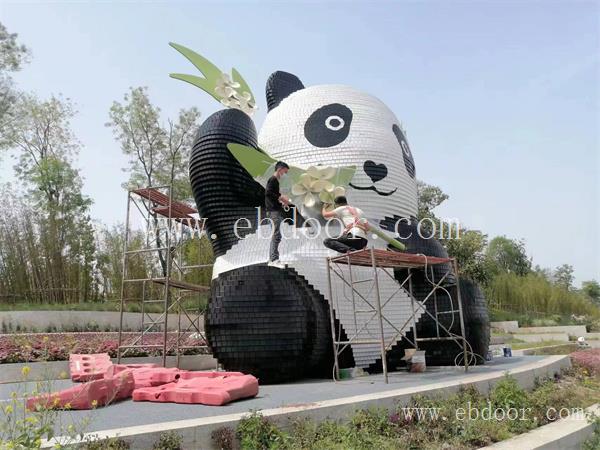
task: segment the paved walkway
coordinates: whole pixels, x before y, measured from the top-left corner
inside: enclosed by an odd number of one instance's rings
[[[472,367],[466,375],[464,369],[451,367],[429,368],[426,373],[414,374],[403,372],[391,373],[389,379],[390,383],[385,385],[382,375],[374,375],[335,383],[331,380],[310,380],[287,384],[261,386],[259,394],[256,398],[240,401],[221,407],[213,407],[209,406],[125,401],[92,411],[65,411],[60,414],[63,428],[73,421],[78,423],[88,416],[91,420],[86,432],[172,421],[247,412],[251,410],[275,408],[283,406],[289,406],[358,395],[375,393],[404,388],[421,387],[431,384],[456,380],[467,381],[469,374],[481,374],[509,371],[528,363],[537,362],[544,358],[540,356],[517,356],[510,358],[498,358],[484,366]],[[0,384],[0,401],[8,399],[13,391],[17,390],[21,392],[34,389],[34,383]],[[53,391],[74,385],[69,379],[52,382]]]

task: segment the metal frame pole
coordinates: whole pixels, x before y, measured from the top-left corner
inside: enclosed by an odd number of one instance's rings
[[[334,316],[333,301],[333,293],[331,277],[331,271],[330,262],[329,258],[326,258],[327,268],[327,273],[329,296],[330,324],[331,325],[332,339],[334,362],[334,379],[339,381],[339,366],[336,335]]]
[[[141,313],[141,328],[140,328],[143,332],[144,328],[144,320],[146,312],[145,313],[146,293],[146,286],[147,281],[145,280],[143,281],[142,282],[142,292]],[[141,343],[143,346],[144,337],[144,333],[142,333],[141,338]],[[152,291],[152,289],[149,290]]]
[[[413,288],[412,277],[412,270],[409,266],[408,270],[409,278],[409,292],[411,301],[411,305],[413,321],[413,337],[416,351],[418,349],[418,342],[417,329],[416,314],[414,302]]]
[[[380,294],[377,271],[375,256],[373,246],[370,250],[371,255],[371,259],[374,277],[376,296],[377,312],[379,324],[381,339],[381,346],[382,366],[384,374],[385,383],[388,384],[388,375],[386,355],[386,346],[383,325],[382,312]]]
[[[180,367],[181,339],[182,334],[181,319],[181,310],[186,297],[184,292],[179,292],[177,298],[178,321],[176,339],[176,367]],[[184,281],[185,275],[183,267],[183,243],[184,237],[183,226],[181,226],[178,235],[177,242],[175,243],[176,247],[176,261],[177,277],[179,281]],[[175,228],[175,232],[177,235],[177,225]],[[190,327],[186,327],[187,330]]]
[[[127,250],[129,234],[130,207],[131,197],[131,193],[128,189],[127,194],[127,202],[124,243],[123,246],[122,271],[121,299],[120,304],[120,312],[118,340],[117,359],[117,363],[120,363],[121,359],[121,355],[122,335],[124,308],[125,286],[125,280],[127,276]]]
[[[350,288],[352,301],[353,311],[353,315],[355,328],[354,333],[358,340],[358,325],[356,307],[355,292],[351,261],[350,260],[350,256],[346,255],[347,264],[349,272],[350,284]]]
[[[439,322],[438,306],[437,299],[437,289],[435,289],[433,295],[434,307],[435,315],[436,331],[436,335],[438,338],[440,337]],[[431,276],[431,280],[435,280],[434,271],[434,269],[432,265],[430,270]],[[451,295],[449,299],[450,301],[450,306],[451,310],[455,309]]]
[[[164,318],[163,343],[163,367],[166,367],[167,353],[168,325],[168,315],[170,295],[171,258],[171,231],[172,209],[172,186],[167,187],[169,194],[169,201],[167,222],[166,243],[166,266],[165,281]]]
[[[461,297],[459,280],[458,265],[456,260],[454,257],[453,261],[454,273],[455,271],[457,297],[459,309],[459,314],[461,329],[461,334],[463,342],[463,353],[465,372],[467,372],[469,366],[467,348],[467,343],[465,333],[465,327],[463,314],[462,301]]]
[[[180,359],[180,351],[181,329],[181,309],[182,305],[181,304],[182,297],[181,294],[178,298],[177,302],[178,314],[178,320],[176,342],[176,367],[179,367]]]

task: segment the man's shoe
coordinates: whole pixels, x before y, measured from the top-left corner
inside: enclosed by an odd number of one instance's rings
[[[274,261],[270,261],[268,262],[268,266],[284,269],[286,268],[286,265],[281,262],[282,261],[276,260]]]

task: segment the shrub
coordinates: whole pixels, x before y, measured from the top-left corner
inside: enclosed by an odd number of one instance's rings
[[[152,450],[181,450],[183,440],[181,435],[174,431],[168,431],[161,434],[159,438],[155,443]]]
[[[591,437],[583,443],[582,450],[598,450],[600,447],[600,417],[595,416],[590,418],[593,423],[594,427],[594,431]]]
[[[264,417],[258,412],[252,412],[251,414],[240,421],[237,428],[237,434],[240,440],[242,449],[254,449],[258,450],[269,449],[277,449],[284,448],[286,435],[277,428],[271,421]]]
[[[528,394],[516,381],[510,374],[506,373],[503,379],[496,384],[490,393],[490,397],[493,407],[505,409],[514,408],[519,409],[525,407],[528,401]]]
[[[41,381],[33,383],[28,380],[30,368],[26,366],[22,368],[22,383],[17,384],[16,389],[10,394],[10,398],[0,404],[0,449],[37,449],[41,447],[43,440],[55,438],[56,442],[56,448],[66,448],[79,436],[83,434],[91,419],[87,416],[76,419],[71,418],[70,423],[65,426],[61,421],[60,412],[42,405],[37,405],[35,411],[31,411],[26,408],[27,400],[38,395],[43,395],[55,391],[51,381]]]
[[[222,427],[215,430],[211,433],[211,437],[216,445],[216,447],[222,450],[234,450],[239,447],[235,431],[229,427]]]
[[[393,433],[393,424],[390,420],[389,412],[385,409],[370,409],[368,410],[362,410],[355,413],[350,422],[351,427],[355,429],[357,433],[378,434],[386,436],[391,436]]]
[[[344,422],[326,421],[319,423],[306,419],[294,420],[284,431],[256,412],[243,419],[237,427],[237,441],[231,429],[223,428],[215,431],[212,435],[213,442],[220,448],[226,450],[237,448],[257,450],[269,449],[310,450],[332,449],[337,450],[403,449],[444,450],[467,450],[483,447],[545,424],[555,418],[546,416],[550,408],[559,411],[563,408],[583,407],[600,400],[600,379],[584,370],[575,368],[565,372],[565,376],[539,381],[533,392],[529,393],[522,389],[513,377],[508,374],[495,385],[487,398],[473,387],[462,388],[458,393],[444,398],[438,397],[415,396],[408,405],[399,405],[391,413],[385,409],[371,409],[357,411]],[[596,437],[586,448],[595,448],[600,437]],[[508,414],[515,410],[518,416]]]
[[[94,440],[90,441],[85,444],[85,450],[128,450],[132,447],[128,442],[120,438],[108,438],[110,439]]]

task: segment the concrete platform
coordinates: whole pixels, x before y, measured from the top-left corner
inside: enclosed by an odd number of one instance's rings
[[[513,450],[517,449],[536,450],[580,450],[584,442],[594,434],[595,423],[588,421],[587,414],[598,416],[600,412],[600,405],[594,405],[581,412],[577,411],[573,415],[543,426],[526,433],[481,449],[482,450]]]
[[[390,384],[385,384],[380,374],[336,383],[331,380],[311,380],[282,385],[261,386],[257,398],[237,402],[221,407],[152,403],[126,401],[92,411],[66,411],[60,414],[63,427],[72,422],[79,422],[85,417],[91,417],[92,421],[86,431],[101,437],[121,436],[133,442],[132,448],[151,448],[153,443],[163,431],[174,429],[184,437],[185,448],[210,448],[210,432],[222,426],[235,427],[240,418],[252,410],[262,410],[264,415],[283,421],[291,417],[309,417],[315,420],[332,419],[345,419],[356,410],[373,406],[392,408],[398,403],[406,403],[417,393],[427,395],[449,395],[456,392],[461,386],[473,385],[482,392],[486,392],[509,371],[524,388],[532,388],[536,378],[550,376],[571,365],[568,356],[520,356],[509,358],[499,358],[483,366],[472,367],[467,374],[461,367],[428,368],[427,373],[415,374],[400,372],[390,374]],[[13,384],[0,385],[0,399],[7,399],[15,388]],[[73,385],[69,380],[60,380],[53,383],[53,388],[60,389]],[[23,386],[30,389],[34,386]]]

